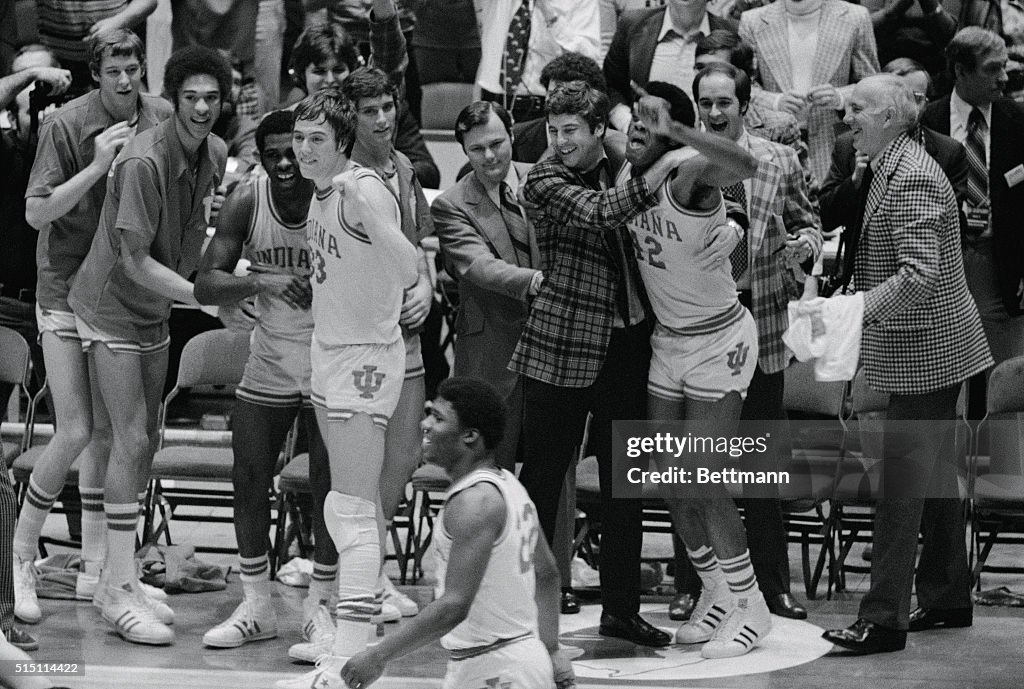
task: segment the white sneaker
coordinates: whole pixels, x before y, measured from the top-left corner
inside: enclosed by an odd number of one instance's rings
[[[128,641],[144,644],[157,645],[166,645],[174,642],[174,632],[157,618],[149,606],[150,599],[139,590],[122,588],[114,589],[109,587],[105,594],[105,603],[102,609],[103,618],[114,625],[118,634]]]
[[[236,608],[229,618],[207,632],[203,638],[203,645],[218,648],[236,648],[248,642],[275,638],[278,633],[276,614],[269,600],[257,602],[246,598]]]
[[[701,648],[702,658],[715,659],[736,657],[746,654],[761,642],[768,634],[772,627],[771,615],[761,594],[747,598],[739,598],[726,621],[716,631],[712,639]]]
[[[384,601],[381,605],[380,613],[376,615],[372,615],[370,620],[371,624],[392,623],[400,621],[403,615],[399,608],[390,602]]]
[[[401,617],[412,617],[418,614],[419,608],[416,602],[396,588],[390,578],[382,574],[379,581],[379,585],[383,588],[385,605],[389,604],[398,609],[400,613]]]
[[[88,573],[83,571],[79,573],[76,579],[76,600],[92,600],[97,609],[103,607],[102,593],[107,587],[103,574],[104,570],[99,573]],[[169,598],[167,593],[162,589],[146,584],[139,580],[138,585],[142,592],[155,601],[165,603]],[[95,597],[100,595],[100,601]]]
[[[162,624],[171,625],[175,623],[175,615],[172,609],[166,604],[156,600],[148,595],[145,589],[145,585],[140,582],[131,582],[131,587],[141,595],[140,604],[147,608]],[[110,592],[118,590],[104,581],[95,588],[93,599],[93,605],[102,611],[107,605]]]
[[[704,588],[696,604],[689,620],[680,625],[675,634],[675,643],[686,644],[704,643],[710,640],[735,606],[735,599],[729,591],[727,584],[724,581],[714,588]]]
[[[327,605],[318,604],[312,615],[303,626],[302,636],[305,641],[291,646],[288,653],[291,658],[305,662],[312,663],[324,655],[328,655],[333,648],[334,639],[336,630],[333,618]]]
[[[43,618],[36,593],[37,571],[32,559],[24,560],[16,554],[13,557],[13,571],[15,602],[15,616],[24,623],[31,624],[37,623]]]
[[[349,658],[327,655],[323,655],[316,660],[316,668],[298,677],[277,681],[274,685],[276,689],[347,689],[344,681],[341,677],[341,670]]]

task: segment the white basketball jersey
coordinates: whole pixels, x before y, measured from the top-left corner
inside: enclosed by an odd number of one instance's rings
[[[244,245],[243,256],[251,262],[272,266],[303,277],[309,277],[311,268],[309,245],[306,238],[306,220],[292,224],[284,221],[273,203],[268,178],[264,177],[250,182],[255,199],[255,208]],[[256,321],[252,345],[253,350],[265,350],[265,354],[287,355],[294,347],[280,347],[280,343],[298,344],[308,348],[313,330],[313,315],[311,311],[292,308],[279,297],[260,291],[255,298]]]
[[[685,209],[673,199],[669,189],[671,176],[657,190],[658,205],[635,218],[627,224],[633,238],[638,266],[657,320],[663,325],[684,334],[706,332],[724,327],[723,317],[730,321],[741,315],[735,286],[728,261],[712,269],[701,268],[696,255],[710,243],[710,233],[716,227],[726,222],[724,202],[708,212]],[[623,184],[630,178],[631,166],[627,163],[620,172],[616,185]]]
[[[498,474],[488,469],[477,469],[453,484],[445,495],[446,502],[458,493],[481,482],[493,484],[501,493],[506,505],[506,522],[503,532],[492,546],[490,558],[478,591],[466,619],[441,639],[442,647],[452,651],[484,647],[501,641],[538,633],[535,594],[536,583],[533,557],[538,538],[542,537],[536,510],[525,489],[511,473],[503,469]],[[436,597],[442,596],[452,541],[444,526],[443,508],[435,524],[433,536],[437,558],[437,576]]]
[[[381,221],[379,230],[370,229],[372,236],[362,225],[354,226],[346,221],[341,194],[333,188],[315,193],[307,221],[307,238],[311,250],[314,330],[316,341],[324,347],[364,344],[391,344],[402,337],[398,322],[405,289],[414,285],[417,278],[417,250],[401,232],[401,222],[398,204],[388,190],[388,206],[372,210]],[[380,184],[386,190],[386,184],[370,169],[354,165],[359,184]]]

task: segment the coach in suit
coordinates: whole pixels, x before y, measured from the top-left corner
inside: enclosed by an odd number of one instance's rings
[[[862,154],[858,157],[853,141],[853,132],[845,132],[836,139],[829,174],[821,189],[820,201],[823,228],[828,231],[842,225],[849,225],[857,202],[858,190],[866,164],[866,157]],[[934,158],[949,180],[959,205],[967,198],[968,163],[964,147],[953,139],[930,128],[920,124],[910,131],[911,138],[923,145],[927,153]],[[923,111],[930,86],[930,77],[920,64],[908,58],[898,58],[885,66],[884,72],[904,77],[912,90],[919,107],[919,112]]]
[[[789,147],[747,133],[744,115],[751,97],[751,84],[747,73],[730,65],[716,63],[699,72],[692,85],[704,130],[733,140],[759,161],[756,172],[750,179],[723,189],[723,194],[749,218],[746,236],[746,259],[732,262],[740,301],[751,311],[757,326],[759,348],[758,363],[743,403],[742,421],[784,421],[786,417],[783,401],[784,371],[790,359],[781,335],[788,328],[787,303],[800,294],[789,265],[818,257],[822,244],[819,220],[812,207],[797,154]],[[806,611],[790,594],[788,547],[780,502],[776,493],[742,501],[752,561],[764,597],[773,613],[797,619],[806,618]],[[774,456],[771,465],[756,469],[777,469]],[[758,460],[749,455],[747,463]]]
[[[431,210],[447,270],[459,284],[459,309],[456,324],[454,375],[475,377],[493,384],[505,399],[510,411],[505,437],[496,452],[500,466],[513,471],[519,443],[523,402],[521,377],[506,368],[527,317],[529,302],[537,294],[543,279],[535,234],[515,196],[530,166],[512,162],[511,117],[500,104],[480,101],[466,107],[456,120],[455,133],[474,170],[432,202]]]
[[[741,15],[739,35],[754,50],[759,80],[764,90],[756,93],[754,99],[757,105],[790,112],[806,123],[810,170],[819,183],[825,179],[835,138],[834,127],[838,120],[836,111],[843,110],[845,97],[852,91],[852,84],[880,69],[870,16],[865,8],[839,0],[780,0],[770,5],[748,10]],[[789,42],[792,33],[800,34],[801,41],[794,45]]]
[[[860,603],[859,619],[848,628],[826,631],[823,637],[841,647],[859,653],[895,651],[905,647],[907,630],[971,625],[972,616],[969,575],[954,463],[949,451],[953,441],[942,432],[954,423],[958,393],[963,382],[992,364],[978,312],[968,290],[961,259],[959,214],[952,188],[938,164],[909,135],[919,114],[912,91],[902,77],[882,73],[859,82],[848,100],[846,122],[854,133],[854,146],[869,157],[861,231],[854,263],[853,284],[863,295],[864,307],[860,357],[869,387],[889,395],[885,436],[884,487],[876,507],[870,589]],[[919,527],[925,537],[916,578],[919,611],[912,620],[910,610]]]
[[[924,124],[961,142],[967,148],[971,186],[969,197],[964,204],[968,221],[964,233],[964,262],[968,284],[977,304],[995,363],[1024,354],[1024,234],[1021,230],[1021,219],[1024,215],[1024,106],[1001,95],[1006,83],[1007,52],[1003,39],[993,32],[977,27],[967,27],[956,34],[947,48],[947,61],[955,81],[953,94],[928,105],[923,116]]]
[[[630,81],[643,85],[654,80],[663,81],[677,86],[689,94],[695,72],[694,66],[696,41],[716,29],[726,29],[735,32],[738,27],[733,20],[716,16],[706,12],[706,0],[667,0],[665,8],[624,12],[619,20],[613,40],[604,61],[604,71],[612,106],[610,118],[613,126],[624,133],[629,124],[633,99]]]

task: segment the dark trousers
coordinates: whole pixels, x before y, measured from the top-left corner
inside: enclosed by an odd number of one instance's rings
[[[953,497],[923,498],[904,490],[913,485],[921,487],[919,495],[956,495],[956,475],[950,435],[937,433],[938,425],[921,423],[899,427],[899,434],[894,438],[893,426],[887,426],[884,462],[902,462],[893,467],[913,466],[913,476],[900,468],[895,472],[884,466],[883,496],[876,505],[870,589],[861,602],[859,616],[878,625],[903,630],[908,628],[919,530],[923,535],[923,546],[916,577],[919,605],[933,608],[965,608],[971,606],[971,579],[967,564],[963,516],[959,499]],[[916,395],[891,395],[887,413],[887,421],[938,421],[955,419],[958,385],[929,393]]]
[[[759,494],[735,501],[744,511],[744,520],[751,560],[760,589],[766,598],[790,592],[790,575],[786,529],[776,486],[763,486],[756,489],[770,488],[775,494]],[[741,422],[787,420],[784,404],[784,372],[767,374],[757,365],[742,408]],[[701,588],[700,580],[685,553],[685,548],[676,536],[675,540],[675,580],[677,592],[699,595]],[[742,435],[757,436],[769,431],[779,442],[778,447],[783,453],[790,448],[789,440],[779,438],[780,424],[771,424],[771,428],[760,430],[753,424],[744,423],[740,431]],[[744,470],[767,471],[779,469],[778,457],[774,455],[759,461],[757,466],[751,466],[752,456],[744,457]],[[771,466],[761,464],[768,461]]]
[[[566,388],[526,379],[524,389],[523,456],[524,464],[519,478],[537,507],[539,520],[549,543],[553,540],[563,482],[575,448],[581,441],[588,412],[593,412],[588,449],[598,459],[601,494],[601,520],[602,524],[600,577],[604,611],[620,616],[630,616],[639,611],[640,559],[642,540],[642,503],[637,499],[612,499],[612,421],[645,419],[646,385],[650,356],[649,327],[642,323],[636,326],[613,330],[605,365],[593,384],[585,388]]]

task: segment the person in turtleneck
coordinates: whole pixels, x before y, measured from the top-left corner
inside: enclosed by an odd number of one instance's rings
[[[783,0],[770,5],[749,10],[741,16],[739,34],[755,53],[758,79],[765,89],[754,95],[755,105],[792,113],[797,117],[805,131],[810,152],[809,165],[818,183],[825,179],[835,135],[834,127],[855,82],[878,71],[879,67],[871,19],[865,8],[839,0]]]

